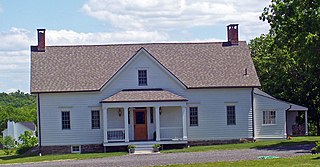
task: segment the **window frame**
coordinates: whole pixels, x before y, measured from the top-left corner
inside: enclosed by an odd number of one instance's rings
[[[226,105],[226,111],[227,125],[236,125],[236,105]],[[231,109],[231,106],[233,110],[229,110]]]
[[[100,110],[91,110],[91,129],[100,129],[101,127],[101,123],[100,120],[101,122],[101,117]],[[98,113],[98,118],[94,118],[94,112],[97,113]],[[94,125],[98,125],[99,126],[94,126]],[[97,123],[99,124],[96,124]]]
[[[194,127],[199,126],[199,107],[197,106],[190,106],[189,109],[189,125],[190,127]],[[192,109],[197,109],[195,110]]]
[[[72,145],[71,148],[71,153],[81,153],[81,145]],[[75,151],[74,151],[74,147],[78,147],[80,149]]]
[[[61,110],[61,126],[62,130],[70,130],[71,128],[71,116],[70,111],[63,110],[62,112]],[[67,116],[63,114],[65,113],[68,113],[68,117],[65,117]],[[68,118],[68,120],[63,119],[65,118]],[[67,123],[69,124],[66,124]]]
[[[275,110],[264,110],[262,114],[262,125],[276,125],[276,124],[277,120],[276,122],[277,115]]]
[[[138,69],[138,86],[148,86],[148,70],[146,69]],[[143,72],[146,74],[140,74],[140,72],[144,73]]]

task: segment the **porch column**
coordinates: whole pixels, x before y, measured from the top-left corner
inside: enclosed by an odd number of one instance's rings
[[[160,141],[160,108],[158,105],[156,108],[155,106],[156,118],[155,116],[156,120],[156,141]]]
[[[286,132],[287,128],[287,120],[286,122],[287,112],[289,111],[285,110],[284,113],[284,133],[283,134],[284,138],[287,138],[287,130]]]
[[[308,118],[307,111],[305,111],[305,135],[308,135]]]
[[[128,118],[128,107],[124,107],[124,118],[125,132],[125,142],[129,142],[129,133]]]
[[[183,130],[183,140],[187,140],[187,121],[186,123],[187,115],[186,106],[182,106],[181,108],[182,112],[182,116]]]
[[[103,125],[104,129],[103,127],[104,133],[104,142],[107,143],[108,142],[107,131],[107,121],[108,123],[107,116],[107,112],[108,108],[103,108]]]

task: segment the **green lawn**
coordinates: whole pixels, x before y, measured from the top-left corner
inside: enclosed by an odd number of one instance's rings
[[[163,150],[162,153],[167,153],[186,152],[201,152],[205,151],[222,150],[228,150],[241,149],[260,148],[272,147],[277,146],[286,145],[290,145],[308,143],[313,143],[317,141],[320,141],[320,136],[308,136],[306,137],[294,137],[290,140],[274,140],[260,141],[247,143],[231,144],[216,145],[206,146],[195,146],[187,148],[181,149]]]
[[[252,148],[261,148],[277,146],[284,145],[288,145],[308,143],[313,143],[316,141],[320,141],[320,136],[311,136],[307,137],[295,137],[291,140],[281,140],[259,141],[252,143],[230,144],[221,145],[203,146],[197,146],[183,149],[169,150],[160,151],[165,153],[186,152],[198,152],[202,151],[223,150],[241,149]],[[106,157],[128,155],[124,152],[104,153],[77,154],[48,155],[42,156],[28,156],[30,157],[15,155],[6,156],[2,150],[0,150],[0,164],[22,163],[29,162],[37,162],[46,161],[61,160],[78,159],[76,160],[85,159],[102,158]],[[211,163],[201,164],[195,164],[195,166],[210,166],[214,165],[227,166],[227,165],[232,166],[237,165],[241,166],[268,165],[273,162],[277,162],[277,165],[281,166],[289,164],[294,160],[294,165],[298,164],[308,166],[309,164],[313,167],[315,163],[320,165],[320,157],[315,155],[311,155],[309,156],[305,156],[293,158],[284,159],[266,160],[250,161],[228,162]]]
[[[34,156],[22,157],[24,156],[15,155],[7,156],[3,155],[3,153],[1,149],[0,152],[0,164],[8,164],[17,163],[36,162],[46,161],[61,160],[68,160],[72,159],[77,160],[86,159],[101,158],[114,156],[118,156],[127,155],[127,153],[126,152],[122,152],[104,153],[98,153],[78,154],[70,154],[54,155]]]
[[[254,167],[258,166],[269,167],[283,167],[287,166],[294,167],[298,167],[302,166],[307,167],[320,167],[320,155],[309,155],[305,156],[301,156],[289,158],[270,159],[260,160],[248,160],[244,161],[226,162],[215,162],[209,163],[189,164],[168,165],[168,167],[207,167],[211,166],[220,167],[235,167],[233,166],[242,167],[249,167],[247,166]]]

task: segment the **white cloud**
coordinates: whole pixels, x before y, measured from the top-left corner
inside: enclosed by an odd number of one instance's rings
[[[48,30],[46,33],[46,37],[48,45],[54,45],[77,44],[100,44],[115,43],[146,42],[163,41],[167,41],[169,37],[168,34],[155,31],[127,31],[111,32],[85,33],[81,33],[70,30]]]
[[[37,45],[36,32],[37,31],[31,32],[27,30],[13,27],[8,32],[0,32],[0,80],[0,92],[3,91],[10,92],[18,89],[27,92],[29,91],[30,65],[30,45]],[[77,32],[70,30],[46,30],[46,45],[64,45],[87,44],[98,44],[117,43],[140,42],[168,41],[169,37],[168,34],[155,31],[129,31],[113,32],[87,33]]]
[[[221,0],[155,0],[151,1],[147,0],[137,0],[133,1],[127,0],[90,0],[81,7],[85,13],[92,17],[109,23],[115,28],[123,30],[156,30],[161,32],[171,30],[190,28],[200,26],[207,26],[219,24],[240,23],[241,27],[246,26],[244,37],[252,37],[246,32],[251,32],[255,35],[259,35],[266,32],[268,29],[268,25],[259,20],[258,18],[262,12],[263,8],[269,4],[269,0],[258,1],[254,0],[227,0],[229,1]]]

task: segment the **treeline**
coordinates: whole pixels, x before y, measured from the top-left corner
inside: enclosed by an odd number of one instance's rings
[[[271,4],[265,8],[260,18],[263,21],[267,21],[270,25],[270,29],[269,33],[251,40],[249,45],[252,57],[262,85],[263,90],[278,98],[307,107],[309,120],[310,134],[315,135],[320,135],[320,12],[320,0],[271,0]]]
[[[8,120],[14,121],[17,122],[25,122],[25,121],[37,123],[36,101],[36,96],[25,93],[18,90],[18,91],[11,93],[0,93],[0,132],[2,131],[6,128],[6,124]]]

